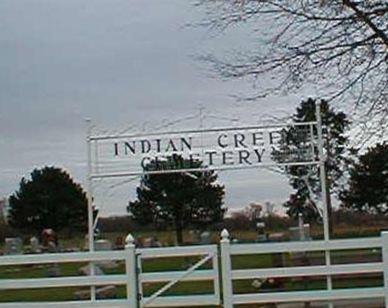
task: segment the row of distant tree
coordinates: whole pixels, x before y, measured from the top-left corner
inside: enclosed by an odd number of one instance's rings
[[[137,191],[137,199],[129,202],[127,209],[135,221],[143,225],[153,224],[158,227],[171,227],[176,231],[178,244],[183,242],[183,230],[189,226],[200,230],[221,222],[227,209],[224,205],[225,187],[218,182],[217,173],[211,170],[204,172],[199,171],[165,174],[151,174],[142,176]],[[324,146],[327,158],[326,163],[326,180],[328,192],[328,204],[331,204],[330,196],[336,196],[340,201],[343,208],[352,211],[384,215],[388,215],[388,143],[376,144],[360,154],[360,149],[348,148],[348,133],[349,120],[344,113],[332,109],[324,100],[321,105],[322,121],[325,128],[323,134],[325,142]],[[23,178],[18,189],[10,198],[9,223],[17,229],[39,232],[46,227],[59,231],[66,228],[70,233],[86,229],[87,221],[87,202],[86,195],[81,186],[75,182],[66,171],[54,167],[33,170],[30,179]],[[319,201],[322,194],[321,190],[319,169],[303,166],[290,166],[278,169],[289,178],[289,182],[294,191],[284,205],[289,216],[296,217],[301,213],[306,221],[314,222],[320,219],[320,208]],[[315,121],[315,101],[310,99],[301,103],[292,118],[296,122]],[[281,141],[281,145],[284,149],[301,147],[306,135],[298,131],[298,125],[288,130]],[[176,166],[185,165],[185,159],[179,156],[171,156],[164,163],[152,161],[144,169],[149,170],[174,168],[174,162],[179,161]],[[190,162],[193,168],[201,168],[203,161]],[[281,159],[275,155],[274,159]]]

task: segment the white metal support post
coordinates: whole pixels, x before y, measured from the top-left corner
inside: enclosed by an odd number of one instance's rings
[[[214,294],[218,301],[217,305],[219,306],[220,304],[221,299],[220,294],[220,286],[219,271],[220,271],[218,262],[218,248],[216,248],[216,250],[213,256],[212,260],[213,274],[214,280],[213,284],[214,290]]]
[[[137,278],[137,267],[136,252],[133,235],[128,234],[125,240],[125,248],[127,253],[125,262],[127,279],[127,298],[130,308],[137,308],[138,306]]]
[[[233,308],[233,295],[232,276],[231,269],[232,271],[231,263],[230,246],[229,233],[225,228],[221,233],[221,239],[220,243],[221,251],[221,263],[222,277],[223,299],[223,308]]]
[[[93,207],[92,186],[92,181],[91,177],[92,171],[92,158],[91,139],[90,139],[92,131],[91,124],[91,120],[86,118],[87,128],[87,161],[88,159],[87,168],[87,192],[88,214],[88,244],[89,252],[94,252],[94,239],[93,216]],[[96,300],[96,293],[95,286],[91,286],[90,293],[91,302]],[[91,261],[90,266],[90,276],[94,276],[95,272],[94,264]]]
[[[323,207],[323,216],[324,240],[326,244],[330,241],[329,227],[328,207],[327,200],[327,192],[326,171],[325,166],[326,158],[324,152],[324,143],[322,135],[322,127],[321,108],[321,104],[320,100],[317,100],[316,107],[317,134],[318,140],[317,140],[319,159],[320,182],[321,184],[321,196]],[[331,263],[330,250],[325,249],[325,262],[326,266],[330,266]],[[332,291],[332,281],[331,276],[327,276],[327,289]],[[329,307],[333,307],[332,303],[329,303]]]
[[[384,275],[385,301],[385,307],[388,308],[388,231],[384,231],[381,233],[382,245],[382,249],[383,265]]]

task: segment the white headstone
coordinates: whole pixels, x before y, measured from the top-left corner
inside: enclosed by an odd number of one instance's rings
[[[41,252],[40,245],[39,241],[37,237],[34,236],[30,238],[30,242],[31,252],[34,253],[39,253]]]
[[[289,228],[290,234],[290,239],[294,241],[300,241],[311,240],[310,233],[310,225],[308,224],[303,224],[302,227],[298,226],[299,227],[291,227]]]

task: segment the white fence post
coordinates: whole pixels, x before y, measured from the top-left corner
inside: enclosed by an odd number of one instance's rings
[[[225,228],[221,233],[221,239],[220,243],[221,251],[221,263],[222,277],[223,299],[223,308],[233,308],[233,295],[232,276],[231,269],[232,271],[231,263],[230,246],[229,233]]]
[[[126,265],[127,284],[127,299],[129,303],[129,308],[138,308],[137,280],[137,269],[136,271],[137,264],[136,259],[134,239],[132,235],[128,234],[125,240],[126,245],[125,246],[126,252],[127,252],[125,261]]]
[[[382,251],[383,263],[384,275],[385,301],[385,307],[388,308],[388,231],[384,231],[381,233],[382,245]]]

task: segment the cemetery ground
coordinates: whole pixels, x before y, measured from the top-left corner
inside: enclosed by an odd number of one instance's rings
[[[325,261],[323,252],[311,252],[301,257],[290,253],[270,255],[255,255],[233,256],[232,265],[233,269],[258,268],[285,266],[322,265]],[[296,290],[317,290],[326,288],[326,282],[325,277],[316,277],[312,278],[292,278],[275,281],[268,281],[259,287],[253,279],[234,281],[233,286],[236,293],[269,292],[280,289],[285,291]],[[81,290],[78,288],[52,288],[46,289],[10,290],[0,291],[0,302],[21,301],[43,301],[74,300],[76,292]],[[383,286],[383,276],[376,274],[367,274],[354,276],[344,275],[333,277],[333,288],[370,287]],[[195,258],[162,258],[143,261],[142,268],[143,272],[183,270],[196,262]],[[11,278],[9,279],[47,277],[50,265],[30,265],[24,266],[0,267],[0,279]],[[377,250],[365,249],[350,251],[337,251],[332,253],[332,264],[340,264],[354,262],[379,262],[382,254]],[[201,282],[179,282],[163,295],[203,294],[211,293],[213,289],[211,281]],[[170,245],[174,242],[175,233],[168,231],[134,232],[135,237],[143,237],[156,236],[163,245]],[[380,229],[371,227],[367,228],[361,227],[350,231],[355,232],[349,236],[349,231],[336,229],[337,237],[373,236],[379,234]],[[60,276],[73,276],[80,275],[80,268],[87,264],[68,263],[59,265]],[[84,237],[80,236],[75,238],[59,240],[62,250],[73,248],[83,249],[85,242]],[[234,238],[238,238],[240,242],[253,242],[257,234],[255,231],[239,230],[230,233]],[[143,294],[148,297],[166,283],[143,284]],[[117,262],[116,266],[104,269],[105,275],[124,273],[124,262]],[[124,298],[126,294],[125,286],[116,286],[115,292],[107,297]],[[125,233],[107,233],[103,237],[113,242],[119,236],[125,237]],[[216,244],[219,240],[219,232],[212,232],[211,241]],[[317,239],[322,237],[319,230],[312,229],[312,236]],[[211,263],[206,263],[199,269],[211,268]],[[185,238],[189,239],[190,235],[186,233]],[[89,290],[86,286],[83,290]]]
[[[74,300],[74,293],[80,290],[77,288],[52,288],[48,289],[13,291],[0,291],[0,302],[21,301],[43,301]],[[234,269],[255,268],[261,268],[270,267],[278,263],[283,258],[279,255],[272,256],[268,255],[251,255],[249,256],[237,256],[232,259],[232,265]],[[143,272],[154,271],[181,270],[187,267],[196,261],[194,259],[184,258],[166,258],[155,260],[148,260],[143,263]],[[343,276],[333,278],[333,288],[362,287],[368,286],[370,287],[383,285],[383,276],[374,274],[355,277]],[[43,277],[47,276],[47,272],[48,266],[20,266],[16,267],[0,268],[0,279],[9,278],[30,278]],[[213,289],[212,282],[180,282],[165,293],[165,295],[206,294]],[[282,282],[281,288],[285,290],[313,290],[324,289],[326,285],[324,277],[312,279],[289,279]],[[362,250],[358,251],[353,251],[350,255],[340,251],[332,255],[333,259],[333,263],[348,263],[356,258],[361,262],[369,261],[379,256],[379,252],[368,250]],[[259,289],[254,286],[253,280],[243,280],[234,282],[233,289],[240,293],[269,292],[279,287],[278,285],[265,287]],[[87,264],[74,263],[60,264],[60,270],[61,276],[70,276],[79,275],[79,268]],[[156,284],[143,285],[145,296],[149,296],[164,284]],[[323,253],[310,253],[309,258],[315,264],[324,264],[324,257]],[[124,272],[124,263],[118,263],[118,267],[113,269],[104,270],[105,274],[116,274]],[[117,287],[116,298],[125,298],[125,286]],[[293,265],[292,256],[286,254],[284,257],[284,265]],[[210,267],[210,264],[206,264],[199,269],[204,269]]]

